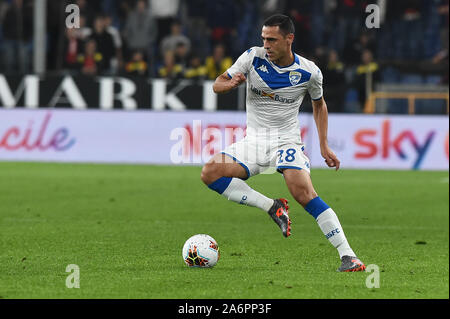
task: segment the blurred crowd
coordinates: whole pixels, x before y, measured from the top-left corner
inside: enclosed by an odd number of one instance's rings
[[[251,0],[71,0],[47,0],[47,69],[49,73],[60,73],[95,75],[128,75],[177,79],[214,79],[230,67],[237,57],[249,47],[262,45],[260,36],[261,26],[265,18],[275,13],[284,13],[293,18],[296,28],[295,52],[315,61],[323,71],[328,95],[337,102],[332,105],[342,105],[341,101],[348,98],[348,87],[353,87],[360,104],[364,103],[366,88],[365,74],[370,73],[373,77],[373,82],[412,83],[448,83],[448,0]],[[32,72],[33,28],[33,0],[0,0],[0,73],[12,74]],[[67,29],[65,25],[66,16],[65,7],[72,2],[80,7],[80,29]],[[366,28],[366,7],[370,4],[377,4],[381,9],[381,28]]]

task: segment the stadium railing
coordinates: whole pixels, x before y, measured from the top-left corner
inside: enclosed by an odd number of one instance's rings
[[[408,102],[408,114],[416,114],[416,100],[420,99],[433,100],[446,100],[446,114],[449,114],[449,93],[439,92],[393,92],[377,91],[375,92],[371,92],[368,97],[364,109],[364,113],[368,113],[371,114],[376,112],[376,103],[377,99],[406,99]]]

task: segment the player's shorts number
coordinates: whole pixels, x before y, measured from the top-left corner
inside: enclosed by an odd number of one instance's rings
[[[295,156],[294,155],[296,152],[296,150],[292,148],[286,150],[286,155],[284,159],[287,162],[292,162],[295,160]],[[278,150],[278,163],[283,163],[283,156],[284,150]]]

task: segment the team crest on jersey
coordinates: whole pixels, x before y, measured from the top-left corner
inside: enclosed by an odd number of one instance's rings
[[[301,73],[296,71],[291,71],[289,74],[289,79],[291,84],[294,85],[298,84],[301,78]]]

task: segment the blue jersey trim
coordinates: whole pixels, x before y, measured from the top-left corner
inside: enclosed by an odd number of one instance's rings
[[[302,170],[302,168],[293,166],[277,166],[276,171],[282,174],[283,174],[283,169],[291,169]]]
[[[303,83],[309,81],[312,74],[302,69],[297,69],[293,71],[286,71],[282,73],[278,73],[268,61],[259,57],[255,57],[252,63],[255,70],[261,78],[272,90],[293,86],[293,83],[291,82],[290,73],[293,72],[297,72],[301,74],[300,79],[297,83],[294,83],[294,85],[298,85]],[[264,65],[267,71],[267,72],[257,69]]]
[[[299,170],[303,169],[301,167],[291,166],[277,166],[277,169],[295,169]]]
[[[300,65],[300,59],[298,55],[294,53],[293,53],[295,58],[295,62],[299,65]]]
[[[248,179],[250,176],[250,172],[248,167],[243,163],[237,159],[233,156],[224,152],[221,152],[221,153],[230,157],[239,164],[245,169],[247,174],[247,178],[244,178],[244,180]]]
[[[233,77],[227,72],[228,77],[231,79]]]

